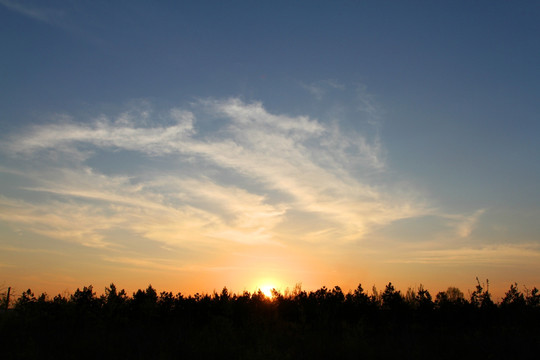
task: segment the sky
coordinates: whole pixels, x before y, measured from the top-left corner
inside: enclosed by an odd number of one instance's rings
[[[0,287],[11,286],[18,294],[28,288],[53,295],[92,284],[98,293],[112,282],[129,292],[151,285],[159,290],[188,294],[218,291],[225,286],[235,293],[271,286],[283,292],[299,283],[306,291],[339,285],[345,291],[358,287],[383,289],[389,281],[402,291],[422,284],[434,294],[454,285],[466,292],[487,279],[496,300],[516,281],[522,289],[540,286],[540,122],[540,3],[535,1],[203,1],[192,2],[0,0]]]

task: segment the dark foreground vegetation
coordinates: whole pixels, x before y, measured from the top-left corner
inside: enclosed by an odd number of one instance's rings
[[[0,359],[201,359],[205,358],[258,359],[381,359],[388,358],[411,359],[514,359],[521,356],[540,359],[540,295],[537,289],[521,293],[516,285],[512,285],[500,303],[494,303],[488,291],[478,283],[476,290],[466,297],[455,287],[432,297],[428,290],[421,288],[401,293],[389,283],[384,291],[367,293],[360,287],[346,294],[338,287],[305,293],[299,286],[285,294],[274,293],[273,299],[268,299],[262,292],[230,294],[225,287],[220,293],[185,296],[168,292],[158,293],[150,286],[129,296],[111,284],[99,298],[90,285],[68,297],[58,296],[51,298],[44,294],[37,297],[29,290],[23,293],[9,310],[0,311]]]

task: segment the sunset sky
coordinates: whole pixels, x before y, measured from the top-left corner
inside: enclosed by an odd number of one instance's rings
[[[10,286],[19,294],[28,288],[53,295],[92,284],[99,294],[111,281],[130,292],[151,284],[158,289],[186,293],[219,291],[226,285],[234,293],[271,285],[282,291],[299,283],[308,290],[339,285],[346,291],[359,285],[383,289],[390,280],[400,291],[422,284],[433,293],[455,285],[465,292],[487,278],[497,300],[513,281],[529,288],[540,285],[540,4],[534,1],[65,1],[0,1],[0,289]]]

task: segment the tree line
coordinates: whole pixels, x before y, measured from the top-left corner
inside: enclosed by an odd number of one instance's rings
[[[15,300],[10,309],[0,312],[0,341],[4,341],[9,358],[34,358],[38,357],[73,358],[75,351],[80,358],[207,358],[219,355],[239,359],[276,358],[383,358],[399,355],[406,358],[451,358],[474,355],[490,358],[514,357],[519,354],[537,354],[540,341],[540,295],[538,289],[520,291],[517,284],[512,284],[500,302],[494,302],[487,286],[478,281],[475,290],[466,295],[454,286],[433,296],[422,286],[402,293],[389,283],[382,292],[374,288],[369,294],[361,285],[345,294],[339,286],[306,292],[299,285],[283,294],[273,289],[273,297],[269,298],[259,291],[234,294],[224,287],[220,293],[187,295],[159,292],[150,285],[129,295],[112,284],[98,297],[91,285],[79,288],[71,295],[50,297],[43,293],[37,296],[30,290],[25,291]]]

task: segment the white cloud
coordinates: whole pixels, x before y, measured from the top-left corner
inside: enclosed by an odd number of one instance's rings
[[[380,186],[373,175],[383,176],[385,167],[378,139],[370,140],[365,134],[342,131],[336,122],[322,121],[305,116],[290,116],[268,112],[260,102],[247,103],[235,98],[221,100],[205,100],[194,104],[189,110],[175,108],[158,115],[146,109],[125,112],[116,117],[102,116],[89,122],[65,121],[32,127],[4,141],[2,147],[32,169],[22,175],[34,183],[22,189],[50,199],[40,203],[30,200],[20,203],[12,215],[1,218],[6,222],[23,223],[30,229],[53,237],[56,231],[81,242],[106,245],[106,231],[112,229],[123,229],[166,244],[213,243],[225,240],[251,244],[265,242],[283,243],[295,237],[291,219],[313,224],[312,229],[302,235],[302,240],[322,242],[356,241],[373,229],[400,219],[424,215],[432,211],[414,192],[405,191],[397,185]],[[106,175],[96,157],[96,153],[112,154],[130,151],[130,161],[116,164],[129,171],[117,175]],[[56,207],[46,221],[37,220],[39,216],[52,206]],[[65,163],[61,156],[82,153]],[[166,168],[153,166],[158,161],[164,162]],[[42,157],[52,151],[57,157]]]
[[[270,129],[274,131],[287,132],[291,135],[306,134],[320,134],[324,128],[318,121],[310,119],[306,116],[291,117],[284,115],[275,115],[266,111],[260,102],[256,102],[247,104],[236,98],[232,98],[224,101],[205,101],[204,103],[212,109],[229,117],[235,125],[253,127],[254,125],[258,129]]]
[[[176,121],[174,125],[159,127],[142,127],[124,114],[119,117],[117,121],[111,121],[105,117],[100,117],[90,124],[70,123],[54,124],[35,126],[28,132],[16,138],[8,144],[8,149],[13,152],[27,154],[49,149],[55,149],[61,151],[72,151],[82,144],[91,144],[99,148],[131,150],[146,153],[150,155],[161,155],[179,150],[180,142],[193,133],[193,114],[189,112],[173,109],[170,117]]]

